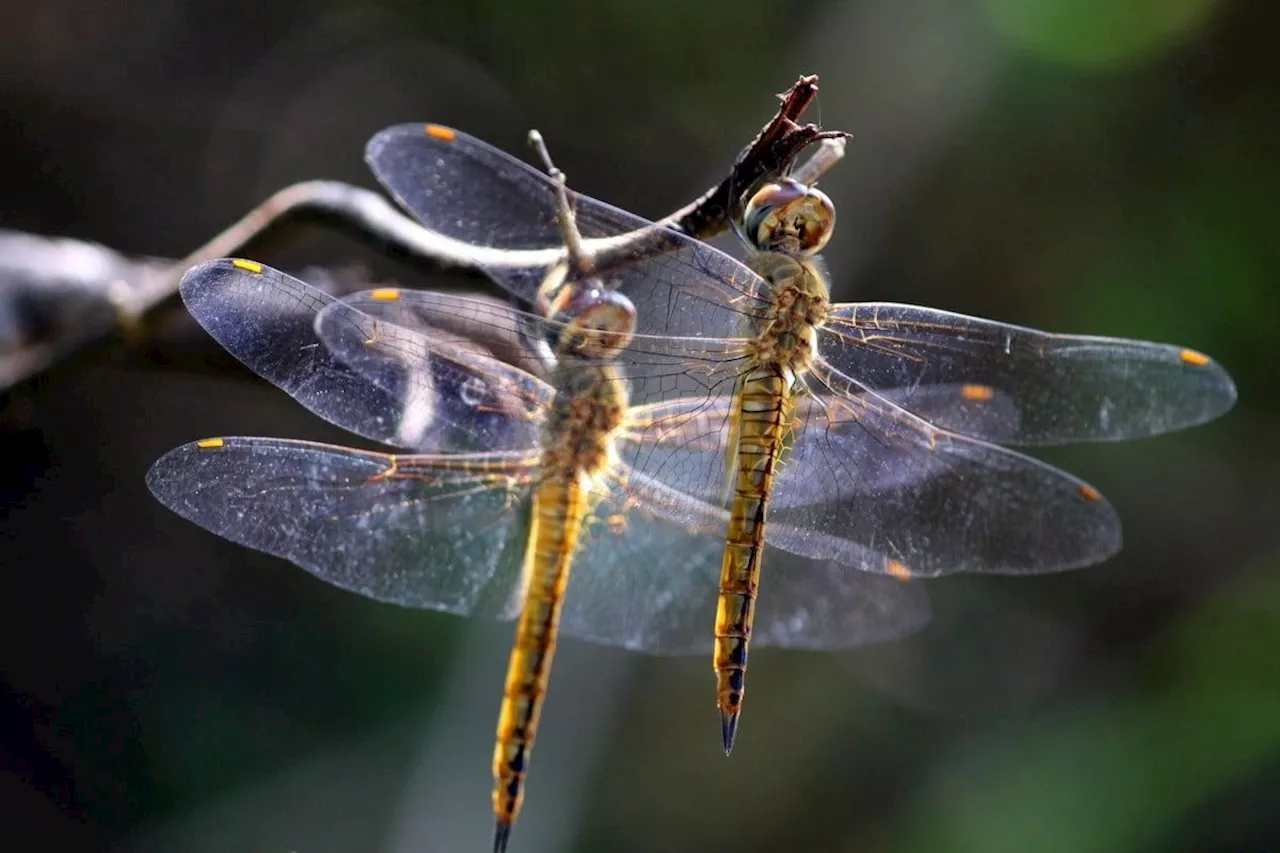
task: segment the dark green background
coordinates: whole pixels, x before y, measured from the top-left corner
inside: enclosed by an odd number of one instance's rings
[[[1180,435],[1047,453],[1107,493],[1126,522],[1126,550],[1104,565],[1055,577],[950,579],[933,584],[936,623],[914,640],[844,655],[758,652],[736,753],[722,757],[709,660],[660,660],[566,642],[555,675],[514,851],[831,850],[851,853],[1257,851],[1280,848],[1280,398],[1274,352],[1280,315],[1280,90],[1272,6],[1259,0],[878,0],[802,3],[389,2],[10,2],[0,16],[0,225],[91,239],[134,253],[181,256],[278,187],[302,178],[333,177],[373,186],[360,157],[365,138],[385,124],[422,119],[451,124],[517,152],[529,126],[540,127],[577,189],[648,216],[665,214],[719,177],[799,73],[820,73],[822,122],[855,132],[846,160],[823,184],[841,212],[829,259],[838,298],[916,302],[1050,329],[1172,341],[1214,354],[1237,379],[1241,403],[1223,420]],[[49,849],[298,853],[487,850],[490,744],[511,627],[382,606],[327,587],[296,568],[216,540],[153,502],[141,479],[150,462],[170,447],[207,434],[260,434],[344,440],[234,363],[178,309],[160,314],[132,339],[92,351],[7,397],[0,436],[0,811],[7,838],[30,832]],[[343,238],[314,231],[286,252],[259,258],[279,266],[363,261],[378,275],[404,273]],[[440,287],[476,287],[474,280],[400,279]]]

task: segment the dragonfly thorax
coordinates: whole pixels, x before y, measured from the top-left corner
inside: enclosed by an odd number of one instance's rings
[[[815,356],[817,343],[817,330],[825,322],[830,305],[826,280],[816,260],[801,260],[779,252],[765,252],[752,257],[752,267],[769,285],[769,306],[757,336],[750,346],[756,363],[769,363],[785,367],[800,375],[807,373]]]
[[[550,379],[557,392],[544,428],[543,474],[596,478],[617,464],[616,437],[623,428],[629,403],[626,380],[615,365],[569,357],[561,360]]]

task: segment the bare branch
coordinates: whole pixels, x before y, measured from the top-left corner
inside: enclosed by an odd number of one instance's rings
[[[374,242],[381,250],[434,268],[472,269],[553,263],[564,248],[498,252],[451,239],[420,226],[377,193],[335,181],[307,181],[281,189],[201,247],[178,261],[155,258],[130,258],[98,244],[0,230],[0,391],[40,373],[80,348],[137,324],[140,318],[176,293],[182,275],[189,267],[209,259],[247,253],[246,248],[302,222],[319,221]],[[672,231],[705,240],[728,228],[732,209],[746,190],[790,172],[803,151],[816,142],[823,145],[795,174],[817,177],[841,156],[847,134],[797,122],[817,95],[817,75],[802,76],[788,91],[779,95],[780,108],[739,156],[724,181],[649,228],[626,235],[582,241],[600,267],[668,250]]]

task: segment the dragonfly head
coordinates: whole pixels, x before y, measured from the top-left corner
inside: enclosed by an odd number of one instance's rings
[[[834,228],[835,208],[829,197],[819,190],[789,178],[763,186],[749,200],[743,213],[743,227],[747,240],[759,251],[779,252],[797,257],[809,257],[821,251],[830,239]]]
[[[580,358],[603,359],[614,357],[630,343],[636,324],[636,308],[627,297],[611,289],[596,286],[579,290],[559,305],[556,314],[551,319],[559,323],[553,344],[558,353]]]

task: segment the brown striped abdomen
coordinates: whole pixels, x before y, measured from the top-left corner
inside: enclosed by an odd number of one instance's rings
[[[790,423],[792,378],[789,372],[773,364],[756,368],[746,376],[736,395],[737,443],[730,518],[720,580],[715,629],[715,668],[717,679],[717,701],[723,721],[725,752],[731,750],[744,693],[749,641],[753,623],[764,545],[766,512],[775,472]]]
[[[524,779],[535,737],[556,644],[561,609],[573,557],[587,511],[586,486],[576,476],[555,476],[540,484],[534,496],[533,523],[525,558],[526,593],[509,662],[497,732],[493,768],[495,782],[493,801],[498,833],[505,838],[520,809],[523,798]]]

